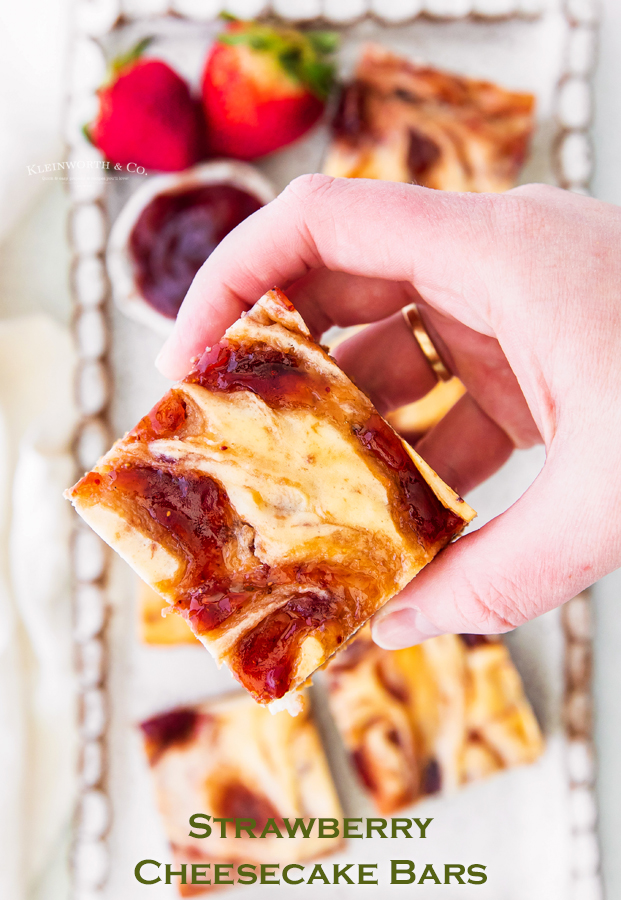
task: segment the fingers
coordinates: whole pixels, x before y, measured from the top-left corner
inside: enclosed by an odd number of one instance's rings
[[[469,394],[465,394],[434,428],[429,431],[416,445],[416,450],[435,471],[462,497],[497,471],[508,459],[514,448],[512,442],[503,430],[488,417]]]
[[[192,284],[178,314],[173,333],[166,341],[155,361],[155,365],[164,376],[173,380],[180,380],[190,371],[192,358],[201,356],[205,349],[218,341],[226,330],[250,306],[231,292],[227,292],[226,303],[215,302],[203,283],[197,286],[200,270]],[[200,302],[193,302],[194,294],[200,295]],[[184,306],[189,297],[190,305]]]
[[[444,633],[498,633],[507,631],[559,605],[593,583],[601,573],[592,562],[598,558],[597,543],[604,538],[599,528],[592,529],[593,522],[580,518],[580,528],[575,528],[576,502],[582,510],[589,507],[577,497],[568,495],[567,486],[573,467],[568,466],[565,475],[549,475],[551,467],[546,466],[539,478],[514,506],[479,530],[459,540],[444,550],[398,595],[383,608],[373,623],[373,637],[380,646],[391,649],[414,645],[429,637]]]
[[[339,345],[333,353],[340,366],[359,388],[366,393],[379,411],[383,413],[425,396],[436,383],[436,378],[402,314],[399,312],[381,322],[368,327]]]
[[[383,279],[351,275],[345,272],[337,272],[324,268],[312,270],[287,288],[287,295],[304,319],[311,332],[317,339],[332,325],[348,326],[373,322],[382,319],[412,302],[419,300],[419,296],[412,286],[403,282],[394,282]]]
[[[376,279],[414,284],[429,302],[485,333],[492,333],[480,298],[488,295],[488,286],[481,281],[481,270],[492,280],[503,248],[497,237],[503,219],[496,214],[497,196],[439,192],[410,185],[355,179],[334,179],[316,174],[297,179],[274,201],[241,223],[215,250],[198,273],[179,312],[175,327],[157,362],[163,374],[177,378],[188,370],[191,357],[220,338],[225,328],[274,284],[285,289],[314,269],[321,268]],[[338,296],[322,299],[338,310]]]
[[[517,379],[508,362],[499,341],[492,337],[474,331],[456,320],[424,305],[423,310],[425,323],[432,340],[451,369],[462,381],[481,409],[507,433],[516,448],[525,448],[540,442],[541,438]]]

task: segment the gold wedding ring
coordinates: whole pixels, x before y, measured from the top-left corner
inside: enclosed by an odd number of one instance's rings
[[[443,362],[436,348],[423,324],[419,313],[416,304],[413,303],[401,309],[402,314],[407,325],[411,331],[423,354],[439,380],[443,382],[449,381],[453,377]]]

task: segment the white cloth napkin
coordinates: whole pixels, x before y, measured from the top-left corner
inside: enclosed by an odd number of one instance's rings
[[[63,872],[58,873],[59,846],[67,842],[74,799],[75,721],[71,646],[71,616],[68,543],[71,521],[70,505],[62,498],[62,489],[71,483],[73,472],[69,446],[75,422],[72,394],[74,354],[68,331],[43,315],[0,322],[0,897],[15,900],[39,895],[43,886],[48,897],[51,877],[62,882]]]

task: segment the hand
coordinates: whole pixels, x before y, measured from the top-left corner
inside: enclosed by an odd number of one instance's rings
[[[285,289],[317,337],[333,324],[376,323],[343,343],[335,354],[340,364],[383,412],[426,395],[436,379],[398,310],[411,301],[420,303],[425,324],[446,363],[469,390],[438,425],[422,439],[416,449],[457,492],[464,493],[500,467],[514,449],[543,440],[548,454],[541,474],[517,503],[490,523],[448,547],[375,617],[374,638],[388,648],[407,646],[443,632],[501,633],[554,608],[621,564],[621,209],[545,186],[525,186],[501,195],[443,193],[409,185],[313,176],[298,178],[273,202],[245,221],[218,247],[198,273],[180,311],[174,331],[157,361],[163,374],[181,378],[190,368],[190,358],[214,342],[264,291],[276,285]]]

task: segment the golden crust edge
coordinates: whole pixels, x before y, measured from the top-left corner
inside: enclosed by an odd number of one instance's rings
[[[400,437],[403,445],[412,460],[441,503],[461,518],[468,524],[477,516],[477,512],[447,484],[417,452],[413,447]]]

